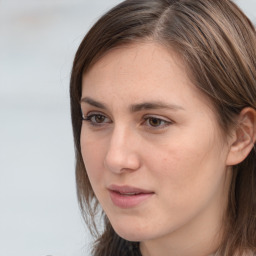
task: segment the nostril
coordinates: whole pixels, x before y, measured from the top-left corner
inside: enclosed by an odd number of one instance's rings
[[[133,171],[137,170],[140,166],[140,162],[139,158],[135,153],[126,151],[115,151],[117,152],[112,151],[108,151],[108,152],[106,155],[104,162],[104,167],[109,170],[116,173],[121,173],[127,171]]]
[[[118,173],[129,171],[133,171],[138,169],[140,165],[139,152],[135,146],[136,144],[134,140],[136,139],[136,133],[135,135],[129,126],[125,126],[120,124],[116,124],[114,129],[113,129],[109,143],[105,153],[105,157],[104,162],[105,168],[113,172]]]

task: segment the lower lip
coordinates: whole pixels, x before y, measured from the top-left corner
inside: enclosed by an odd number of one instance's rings
[[[155,193],[149,193],[133,195],[124,195],[114,191],[110,191],[110,197],[114,205],[118,206],[118,207],[126,209],[129,208],[135,207],[142,203],[152,196]]]

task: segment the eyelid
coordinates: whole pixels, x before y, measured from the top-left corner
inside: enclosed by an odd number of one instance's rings
[[[89,111],[88,113],[84,114],[82,110],[81,113],[82,111],[82,117],[83,119],[89,117],[93,115],[101,115],[106,117],[110,119],[108,116],[108,115],[105,114],[100,111]]]
[[[99,127],[107,124],[112,123],[111,119],[105,114],[99,111],[92,111],[88,112],[85,116],[82,111],[82,120],[87,122],[91,125],[93,126],[97,126]],[[92,122],[92,118],[97,116],[101,116],[108,120],[106,122],[105,120],[102,122],[98,122],[100,123],[93,121]]]
[[[174,123],[173,121],[168,118],[167,118],[160,116],[156,115],[152,115],[148,114],[148,115],[143,116],[143,123],[144,125],[146,121],[147,122],[150,118],[158,120],[165,123],[163,125],[155,126],[155,127],[151,125],[152,126],[148,125],[147,124],[148,128],[153,129],[162,129]]]
[[[143,116],[144,120],[146,118],[153,118],[160,119],[160,120],[172,123],[174,122],[170,119],[166,117],[161,116],[156,114],[147,114]]]

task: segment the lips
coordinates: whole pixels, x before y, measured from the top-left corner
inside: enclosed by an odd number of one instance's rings
[[[110,197],[114,205],[121,208],[130,208],[138,206],[148,199],[152,196],[153,196],[154,192],[151,191],[138,188],[129,186],[124,186],[112,185],[107,189],[109,189]]]

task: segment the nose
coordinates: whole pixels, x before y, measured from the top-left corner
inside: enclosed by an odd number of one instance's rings
[[[119,174],[125,172],[133,171],[138,170],[140,166],[139,147],[139,143],[138,136],[136,136],[136,132],[123,128],[114,128],[109,141],[109,146],[108,146],[104,161],[105,168],[106,168],[112,172]]]

